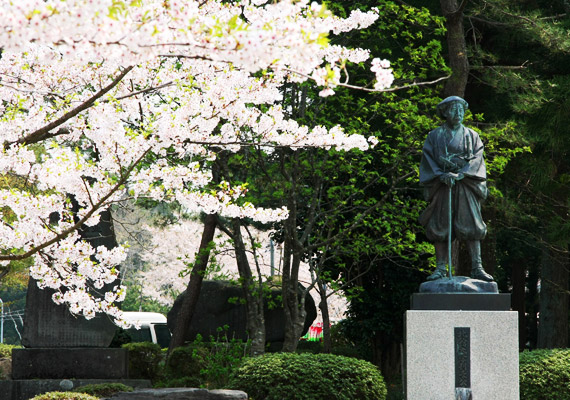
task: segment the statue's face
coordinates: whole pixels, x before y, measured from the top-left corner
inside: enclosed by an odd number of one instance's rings
[[[463,105],[459,102],[456,101],[449,105],[446,112],[446,117],[447,121],[455,125],[456,124],[461,123],[463,120],[465,111]]]

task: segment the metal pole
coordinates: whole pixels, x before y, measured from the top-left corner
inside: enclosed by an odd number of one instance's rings
[[[270,270],[271,276],[274,276],[274,271],[275,267],[274,262],[274,243],[272,239],[270,239]]]
[[[449,187],[449,194],[448,198],[449,198],[448,202],[449,210],[448,214],[449,218],[448,233],[448,271],[449,277],[451,280],[452,276],[452,253],[451,249],[452,245],[451,246],[452,240],[452,186],[452,182]]]
[[[0,333],[0,343],[3,343],[4,322],[4,304],[2,300],[3,299],[0,299],[1,307],[1,314]]]

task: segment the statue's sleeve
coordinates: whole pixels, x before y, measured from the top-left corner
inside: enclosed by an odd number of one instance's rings
[[[474,178],[481,180],[486,180],[486,168],[484,158],[484,146],[478,134],[473,130],[469,128],[469,132],[471,139],[473,147],[473,156],[471,160],[463,167],[461,171],[464,175],[469,177]]]
[[[437,129],[429,133],[424,144],[422,156],[420,164],[420,184],[429,184],[433,180],[443,174],[443,172],[440,166],[436,161],[437,153]]]

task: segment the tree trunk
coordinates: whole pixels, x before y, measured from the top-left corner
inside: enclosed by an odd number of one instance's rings
[[[266,337],[264,313],[264,300],[262,284],[260,279],[257,287],[250,268],[249,261],[246,254],[246,250],[241,232],[241,221],[237,218],[232,221],[234,248],[236,256],[236,260],[241,280],[241,284],[246,301],[247,319],[246,323],[247,329],[251,342],[251,356],[258,356],[264,354]]]
[[[538,337],[538,348],[566,348],[568,344],[568,285],[569,281],[568,264],[568,256],[566,252],[559,249],[548,248],[543,251],[543,256],[541,268],[540,311]]]
[[[300,262],[300,257],[294,253],[289,266],[290,270],[286,279],[284,274],[282,294],[283,298],[283,304],[285,315],[285,329],[284,340],[282,352],[295,352],[297,348],[299,339],[302,334],[306,317],[305,304],[306,291],[299,294],[300,289],[298,281],[298,273]],[[284,270],[288,267],[284,264]]]
[[[282,352],[295,352],[303,330],[306,315],[305,308],[305,291],[299,297],[299,289],[298,276],[301,259],[301,252],[302,250],[297,238],[297,205],[294,196],[295,192],[293,190],[288,202],[289,216],[285,222],[285,236],[284,257],[282,281],[282,295],[285,318],[285,325],[284,340]]]
[[[539,299],[538,291],[539,269],[537,264],[529,266],[528,281],[528,287],[527,302],[528,306],[527,311],[528,315],[528,319],[527,323],[528,327],[528,334],[527,341],[530,349],[534,349],[537,347],[538,327],[538,297]]]
[[[516,260],[511,267],[511,280],[513,288],[512,293],[512,306],[513,310],[518,312],[519,334],[519,348],[521,351],[525,349],[527,338],[526,332],[527,328],[526,323],[525,290],[526,286],[525,282],[526,274],[526,270],[524,260]]]
[[[386,381],[393,382],[398,379],[401,369],[401,355],[399,343],[388,335],[383,333],[376,333],[373,337],[373,363],[379,367]]]
[[[207,214],[204,220],[204,226],[198,254],[191,272],[190,278],[182,304],[176,320],[176,325],[171,340],[169,348],[169,353],[175,348],[184,345],[184,339],[196,308],[199,296],[204,273],[208,264],[210,252],[210,244],[213,240],[216,227],[216,214]]]
[[[440,4],[443,14],[446,19],[447,37],[449,64],[452,71],[452,76],[447,81],[444,90],[444,97],[455,95],[457,96],[464,97],[469,71],[469,64],[467,55],[463,19],[463,8],[468,0],[462,0],[461,7],[456,0],[440,0]]]
[[[326,288],[326,284],[320,279],[318,281],[320,298],[319,309],[320,307],[323,323],[323,353],[331,353],[332,347],[330,321],[328,306],[328,301]]]

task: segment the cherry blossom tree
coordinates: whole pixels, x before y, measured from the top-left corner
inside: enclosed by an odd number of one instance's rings
[[[123,300],[126,289],[119,284],[99,298],[91,293],[117,281],[117,266],[125,259],[126,247],[94,248],[78,236],[78,227],[97,224],[100,212],[116,202],[144,197],[167,202],[177,201],[190,212],[216,213],[228,217],[246,217],[263,222],[287,218],[287,209],[263,209],[241,200],[247,188],[226,182],[213,183],[210,167],[219,149],[237,151],[243,146],[259,145],[267,151],[283,146],[295,149],[311,146],[366,149],[375,143],[360,135],[346,135],[341,127],[309,129],[284,116],[279,88],[286,81],[314,81],[323,97],[334,93],[335,86],[348,85],[347,62],[368,64],[375,91],[386,90],[394,81],[388,60],[372,59],[365,49],[350,49],[328,44],[327,35],[367,27],[375,21],[378,10],[365,13],[355,10],[345,19],[335,17],[320,4],[290,0],[271,2],[260,0],[224,1],[218,0],[3,0],[0,10],[0,174],[23,180],[26,185],[0,191],[0,262],[5,270],[11,261],[33,258],[30,273],[40,287],[55,289],[54,302],[66,304],[72,313],[91,318],[101,311],[120,319],[120,312],[114,303]],[[70,196],[79,204],[79,211],[72,210]]]

